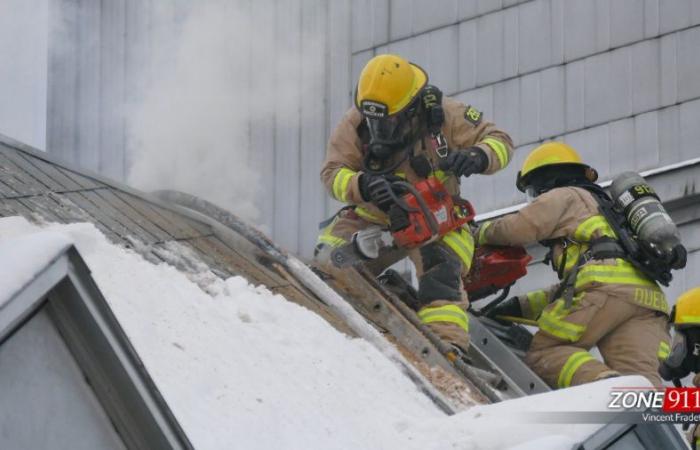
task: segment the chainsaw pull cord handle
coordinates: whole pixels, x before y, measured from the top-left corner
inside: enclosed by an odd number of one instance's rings
[[[435,236],[439,234],[439,226],[433,214],[424,199],[413,185],[407,182],[403,181],[397,181],[392,184],[406,189],[415,196],[420,208],[426,219],[429,225],[431,232],[432,236]],[[405,210],[410,211],[416,211],[411,208],[410,209],[406,206]]]

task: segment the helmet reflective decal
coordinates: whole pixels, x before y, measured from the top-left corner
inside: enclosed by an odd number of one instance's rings
[[[388,111],[388,107],[384,104],[379,102],[367,100],[363,100],[361,103],[361,111],[364,116],[372,118],[382,118],[386,116]]]

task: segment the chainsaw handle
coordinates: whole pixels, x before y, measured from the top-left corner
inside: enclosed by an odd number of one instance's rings
[[[430,227],[431,233],[433,237],[439,234],[439,226],[433,214],[422,196],[415,187],[411,184],[407,182],[403,181],[398,181],[391,184],[398,186],[407,190],[416,197],[416,199]]]

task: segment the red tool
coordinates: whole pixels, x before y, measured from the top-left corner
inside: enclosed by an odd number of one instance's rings
[[[528,263],[532,260],[523,247],[505,247],[483,246],[477,248],[471,269],[464,281],[464,287],[472,301],[482,298],[495,293],[500,290],[506,290],[518,279],[526,275]]]
[[[472,206],[467,200],[456,204],[442,183],[436,177],[430,177],[413,185],[406,182],[393,183],[408,192],[389,210],[390,230],[396,245],[406,249],[414,248],[441,237],[473,220],[475,214]]]
[[[334,250],[332,254],[333,263],[338,267],[344,267],[378,257],[380,251],[416,248],[441,238],[451,231],[456,230],[474,220],[475,213],[471,204],[465,200],[456,201],[436,177],[432,176],[413,185],[403,181],[391,183],[398,190],[405,191],[403,195],[395,197],[395,203],[388,212],[390,239],[384,237],[387,233],[379,226],[371,226],[354,234],[352,242]],[[470,299],[477,300],[503,289],[507,295],[508,288],[518,279],[526,274],[526,267],[531,258],[522,247],[493,247],[485,246],[476,250],[471,270],[465,281],[465,288],[469,294]]]

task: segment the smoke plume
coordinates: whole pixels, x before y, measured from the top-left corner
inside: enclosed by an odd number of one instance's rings
[[[144,68],[144,89],[138,100],[130,106],[127,121],[129,128],[129,163],[128,182],[145,190],[176,189],[200,196],[252,221],[259,219],[260,211],[256,204],[260,190],[265,188],[261,175],[251,167],[250,126],[257,121],[275,120],[277,128],[286,122],[298,127],[297,106],[271,100],[275,90],[300,89],[299,77],[274,77],[277,82],[288,83],[289,86],[266,86],[256,82],[256,72],[251,69],[251,56],[265,50],[256,49],[255,35],[263,29],[274,29],[274,15],[267,20],[273,23],[253,23],[249,10],[244,10],[229,1],[207,0],[191,3],[188,10],[173,24],[172,12],[156,13],[151,25],[156,40],[149,67]],[[276,54],[285,58],[297,58],[301,56],[278,50]],[[274,65],[257,69],[275,70]]]

